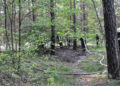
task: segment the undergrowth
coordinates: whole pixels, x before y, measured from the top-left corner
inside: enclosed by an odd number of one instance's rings
[[[66,77],[60,74],[59,72],[67,72],[71,70],[70,68],[66,67],[63,65],[62,64],[60,61],[56,60],[53,56],[47,55],[46,56],[42,56],[35,58],[37,57],[33,58],[25,58],[20,61],[22,61],[21,68],[19,72],[12,68],[13,67],[9,64],[5,64],[1,66],[0,67],[0,72],[4,72],[13,75],[11,76],[15,79],[25,80],[35,86],[72,86],[72,82],[67,78],[69,77]],[[4,80],[4,82],[3,79],[2,80],[4,83],[5,79]]]

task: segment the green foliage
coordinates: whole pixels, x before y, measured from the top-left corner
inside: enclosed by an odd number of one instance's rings
[[[17,75],[17,73],[24,73],[28,73],[28,77],[27,74],[26,74],[25,78],[26,78],[36,86],[72,86],[72,83],[63,76],[58,73],[61,72],[68,72],[72,69],[62,66],[58,67],[55,65],[59,63],[58,62],[53,56],[39,56],[40,52],[45,52],[44,48],[43,50],[41,46],[49,42],[50,42],[51,38],[51,24],[55,25],[55,29],[56,31],[55,35],[59,35],[61,39],[60,40],[60,41],[64,41],[68,37],[72,38],[71,39],[75,38],[78,40],[82,37],[87,40],[87,42],[94,44],[95,44],[95,40],[94,42],[96,33],[101,34],[99,30],[99,26],[93,6],[91,0],[80,0],[76,0],[76,9],[71,8],[70,5],[70,0],[56,0],[55,8],[51,11],[55,12],[56,16],[53,22],[54,23],[51,23],[50,10],[50,0],[35,0],[35,2],[33,6],[32,0],[22,0],[21,4],[22,8],[22,17],[21,22],[22,20],[22,25],[21,36],[22,34],[21,41],[21,52],[18,52],[19,33],[18,26],[19,25],[18,20],[19,11],[18,6],[20,5],[18,0],[13,0],[15,2],[13,3],[12,4],[12,0],[5,0],[7,1],[7,7],[9,7],[9,11],[7,8],[7,27],[5,30],[4,26],[3,21],[4,23],[5,17],[4,12],[2,13],[4,10],[3,1],[0,1],[1,13],[0,19],[1,23],[0,32],[0,39],[5,42],[7,43],[6,31],[7,29],[10,48],[7,52],[3,53],[0,54],[0,66],[0,72],[5,72],[12,73],[12,77],[17,78],[15,79],[20,79],[22,76]],[[103,68],[98,62],[89,61],[95,59],[93,58],[97,56],[89,57],[92,58],[82,62],[81,64],[81,68],[89,72],[99,71],[103,70],[104,66]],[[86,11],[88,18],[87,26],[84,26],[83,23],[84,22],[82,19],[83,15],[83,11],[80,7],[81,4],[82,6],[82,1],[83,1],[88,4],[86,8],[85,6],[85,11]],[[76,21],[77,23],[75,24],[76,28],[76,33],[74,33],[73,28],[73,13],[77,14],[76,15]],[[11,27],[13,27],[13,39],[14,51],[11,51]],[[100,9],[101,8],[101,4],[99,0],[95,0],[97,7],[98,13]],[[32,17],[33,8],[35,10],[36,20],[37,21],[33,21],[31,17]],[[102,47],[101,50],[93,49],[91,50],[96,51],[103,51]],[[15,67],[19,66],[20,64],[20,70],[18,71]],[[84,27],[88,28],[88,31],[84,31]],[[102,20],[103,19],[99,12],[100,20]],[[21,62],[19,64],[19,57]],[[15,23],[11,22],[13,21],[15,20]],[[0,45],[2,45],[1,41]],[[15,62],[13,65],[13,61]],[[14,23],[11,25],[9,24]],[[48,63],[51,62],[53,63]],[[86,64],[88,63],[89,65]]]
[[[1,53],[0,56],[0,62],[4,62],[3,63],[11,60],[13,58],[9,55],[11,54],[7,54]]]
[[[6,69],[7,71],[9,67],[6,65],[2,66],[0,66],[0,72],[4,72]]]

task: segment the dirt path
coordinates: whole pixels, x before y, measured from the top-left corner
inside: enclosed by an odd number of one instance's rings
[[[82,62],[86,58],[86,56],[79,56],[81,58],[77,62],[73,63],[73,66],[72,66],[72,73],[74,74],[72,76],[73,76],[73,82],[74,82],[74,85],[73,86],[91,86],[90,83],[88,83],[88,81],[86,81],[85,77],[86,75],[84,75],[84,74],[88,74],[79,68],[79,66],[78,66],[80,64],[80,62]],[[82,75],[83,74],[83,75]]]
[[[73,63],[70,65],[69,66],[69,62],[67,66],[70,67],[71,67],[72,70],[68,73],[67,74],[72,76],[72,79],[71,79],[74,84],[72,85],[75,86],[97,86],[97,84],[105,83],[103,82],[108,80],[108,79],[104,77],[100,77],[102,76],[99,74],[103,72],[101,71],[90,73],[88,73],[82,70],[81,70],[79,66],[80,62],[84,61],[87,57],[83,55],[79,56],[77,56],[77,61]],[[103,62],[104,56],[100,54],[101,60],[98,62],[102,65],[103,65],[102,60]],[[74,58],[76,58],[75,56]]]
[[[85,75],[78,75],[80,74],[84,74],[85,72],[78,67],[79,63],[83,61],[86,57],[87,56],[80,56],[80,58],[77,62],[73,63],[72,69],[73,75],[73,79],[74,85],[72,86],[87,86],[88,85],[86,81],[83,79],[81,78]],[[77,75],[74,75],[75,74]]]

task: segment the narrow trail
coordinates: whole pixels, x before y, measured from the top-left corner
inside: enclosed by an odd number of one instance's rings
[[[86,56],[79,56],[79,60],[77,60],[74,64],[73,62],[71,69],[72,67],[72,71],[69,73],[66,74],[70,75],[74,76],[73,77],[72,81],[74,82],[73,86],[93,86],[94,81],[96,81],[96,80],[99,76],[101,73],[106,73],[107,71],[107,67],[106,69],[107,65],[103,63],[103,62],[105,58],[105,56],[100,53],[89,52],[91,53],[89,54],[95,54],[100,56],[102,58],[97,62],[100,62],[98,63],[106,68],[102,71],[95,72],[89,73],[86,72],[80,69],[79,64],[87,58]]]

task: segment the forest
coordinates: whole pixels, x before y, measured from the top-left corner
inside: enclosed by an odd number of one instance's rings
[[[0,0],[0,86],[120,86],[120,0]]]

